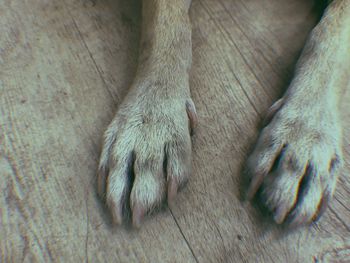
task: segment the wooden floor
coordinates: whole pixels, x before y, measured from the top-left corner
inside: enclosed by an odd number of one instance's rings
[[[270,104],[281,95],[290,81],[296,60],[308,34],[316,22],[317,16],[312,1],[300,0],[194,0],[190,14],[193,25],[193,64],[190,83],[199,116],[199,126],[193,139],[194,147],[193,175],[187,187],[180,194],[172,210],[165,208],[159,213],[147,218],[139,232],[127,226],[115,227],[111,225],[110,215],[95,194],[95,175],[103,132],[128,89],[136,69],[140,26],[140,0],[63,0],[59,1],[39,0],[1,0],[0,5],[0,243],[0,262],[237,262],[350,262],[350,180],[345,175],[350,173],[350,110],[343,102],[345,168],[330,208],[321,220],[313,226],[292,231],[277,226],[254,205],[242,202],[241,171],[245,160],[257,136],[260,121]],[[344,94],[344,101],[350,101],[350,91]]]

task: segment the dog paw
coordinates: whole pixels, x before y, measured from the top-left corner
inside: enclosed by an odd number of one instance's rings
[[[173,201],[177,193],[179,187],[185,183],[191,173],[191,144],[190,133],[196,123],[196,113],[194,105],[191,99],[180,96],[169,96],[159,91],[161,87],[150,92],[147,86],[147,91],[139,88],[137,92],[130,91],[118,110],[116,115],[106,131],[104,143],[100,159],[97,186],[99,194],[104,197],[108,207],[112,214],[114,223],[118,224],[122,223],[123,216],[129,209],[132,214],[132,224],[138,228],[144,216],[158,206],[167,198],[168,203]]]
[[[314,106],[303,106],[292,101],[286,102],[281,99],[272,106],[268,114],[268,125],[262,130],[256,146],[248,161],[248,170],[252,177],[247,195],[248,199],[252,199],[259,188],[262,201],[274,216],[274,220],[278,223],[288,222],[292,225],[302,225],[316,220],[324,211],[332,196],[335,189],[339,170],[342,163],[341,140],[341,129],[335,109],[316,101]]]

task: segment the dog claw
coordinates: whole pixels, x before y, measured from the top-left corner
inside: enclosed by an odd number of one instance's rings
[[[195,106],[192,100],[193,99],[190,99],[186,100],[186,109],[189,120],[190,133],[192,137],[194,130],[198,123],[198,120]]]
[[[97,183],[97,191],[98,195],[102,198],[104,198],[106,185],[106,180],[108,172],[106,168],[102,167],[103,168],[99,168],[98,172]]]
[[[272,119],[275,115],[278,110],[280,109],[283,104],[284,100],[285,99],[281,98],[275,102],[269,109],[263,121],[263,126],[265,126],[269,123],[270,123]]]
[[[140,228],[142,222],[145,214],[145,208],[140,205],[136,204],[133,209],[132,212],[132,225],[136,228]]]
[[[113,204],[111,205],[110,206],[111,212],[112,214],[113,224],[117,225],[121,225],[123,220],[122,217],[122,207],[119,205]]]
[[[253,199],[253,198],[260,187],[263,181],[264,177],[264,175],[262,174],[257,174],[252,180],[250,184],[249,188],[247,192],[246,199],[249,200]]]
[[[277,209],[274,215],[274,221],[278,224],[282,224],[284,221],[289,211],[286,206],[282,206],[278,208]]]
[[[177,194],[178,188],[178,184],[175,179],[171,178],[170,180],[169,178],[168,187],[168,204],[171,208],[171,206],[175,199]]]

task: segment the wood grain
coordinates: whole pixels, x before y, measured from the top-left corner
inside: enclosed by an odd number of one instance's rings
[[[344,94],[343,112],[344,128],[344,150],[347,160],[331,207],[316,225],[292,231],[277,226],[255,206],[241,201],[243,163],[257,136],[260,122],[270,104],[282,94],[291,78],[294,66],[306,38],[317,18],[312,1],[298,0],[244,0],[194,1],[190,13],[193,26],[193,65],[191,73],[191,90],[199,116],[199,125],[193,138],[194,150],[193,175],[187,187],[181,193],[171,211],[167,208],[147,219],[139,232],[127,226],[111,227],[110,216],[95,194],[95,173],[100,150],[101,135],[127,91],[136,69],[140,28],[140,2],[123,0],[78,1],[6,0],[0,2],[0,187],[0,262],[293,262],[346,262],[350,260],[350,209],[349,205],[350,181],[347,175],[350,170],[350,111],[346,104],[350,99],[350,91]]]

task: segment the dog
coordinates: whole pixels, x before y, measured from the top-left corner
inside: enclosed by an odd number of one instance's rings
[[[196,109],[191,97],[189,83],[189,72],[191,65],[191,26],[188,14],[191,0],[142,0],[142,30],[138,70],[130,89],[105,133],[98,171],[97,182],[98,193],[104,198],[113,218],[114,224],[121,224],[126,210],[130,210],[132,214],[132,224],[139,228],[145,215],[151,211],[165,200],[170,204],[174,201],[178,191],[191,175],[191,135],[197,123]],[[294,78],[283,97],[273,104],[267,114],[266,125],[261,132],[255,148],[246,163],[251,177],[247,195],[248,200],[253,198],[259,189],[263,202],[272,213],[276,223],[288,222],[295,225],[303,225],[313,222],[323,213],[332,197],[343,162],[341,126],[338,106],[343,86],[337,84],[339,68],[346,69],[350,58],[350,0],[334,0],[329,2],[320,21],[310,34],[296,67]]]

